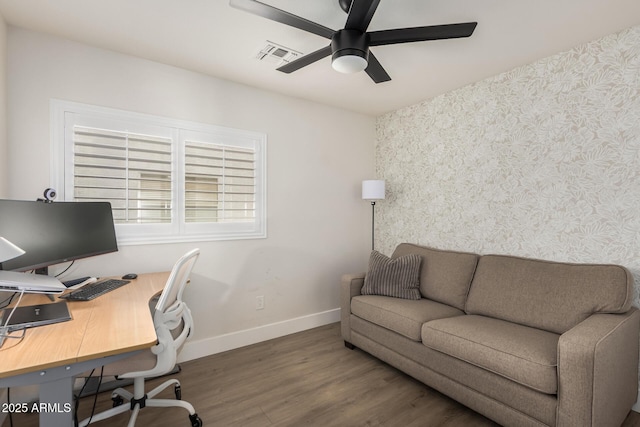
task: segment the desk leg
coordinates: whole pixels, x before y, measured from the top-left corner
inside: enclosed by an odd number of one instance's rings
[[[90,370],[140,353],[140,350],[127,353],[123,353],[96,359],[92,359],[67,365],[58,366],[47,369],[34,371],[10,377],[0,378],[0,388],[13,387],[35,384],[39,385],[39,402],[36,407],[28,408],[34,412],[39,412],[40,427],[73,427],[73,388],[75,376]]]
[[[57,380],[40,384],[39,395],[39,425],[50,427],[73,427],[73,391],[74,377],[64,377]]]

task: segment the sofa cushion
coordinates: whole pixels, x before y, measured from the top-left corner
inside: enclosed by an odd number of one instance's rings
[[[467,300],[466,313],[493,317],[562,334],[594,313],[623,313],[629,310],[632,298],[633,278],[629,271],[623,267],[614,265],[578,264],[563,263],[498,255],[487,255],[480,258]]]
[[[492,372],[538,391],[549,394],[557,394],[557,348],[559,335],[549,332],[483,316],[469,315],[429,321],[422,326],[422,339],[423,345]]]
[[[351,302],[351,312],[358,317],[393,331],[415,341],[421,341],[421,331],[423,323],[431,320],[454,316],[465,315],[462,311],[446,305],[425,299],[415,300],[404,300],[391,297],[368,295],[361,295],[353,298]]]
[[[420,291],[423,297],[446,304],[464,310],[465,304],[478,259],[478,255],[471,253],[459,252],[435,249],[402,242],[394,251],[391,258],[395,258],[409,254],[419,254],[422,258],[422,263],[420,271]]]
[[[365,277],[363,286],[361,292],[364,295],[381,295],[407,299],[417,300],[421,298],[419,287],[419,276],[421,261],[421,256],[414,254],[409,254],[398,258],[392,259],[374,250],[370,256],[369,269]]]

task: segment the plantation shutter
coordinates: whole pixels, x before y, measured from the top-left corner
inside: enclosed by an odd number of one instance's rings
[[[267,226],[266,197],[267,193],[266,152],[266,134],[70,102],[52,100],[53,140],[52,160],[54,167],[52,185],[58,189],[58,197],[66,201],[105,201],[111,203],[119,244],[161,243],[265,238]]]
[[[172,138],[101,129],[75,125],[73,129],[73,168],[74,190],[73,199],[79,201],[109,201],[112,206],[115,224],[151,224],[172,223]]]
[[[256,218],[256,153],[254,149],[195,141],[185,140],[185,222],[190,223],[217,222],[222,223],[231,223],[254,222]]]

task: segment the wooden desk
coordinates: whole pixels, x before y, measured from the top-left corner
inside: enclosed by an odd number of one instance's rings
[[[34,384],[40,384],[40,403],[48,405],[40,414],[40,425],[48,427],[69,427],[73,425],[73,384],[75,375],[129,356],[138,351],[152,347],[157,339],[148,303],[151,298],[163,290],[170,272],[142,274],[128,284],[88,302],[69,301],[68,305],[73,319],[66,322],[28,329],[23,340],[17,344],[12,343],[13,339],[6,339],[0,351],[0,388]],[[20,305],[42,304],[50,302],[46,296],[25,294]]]

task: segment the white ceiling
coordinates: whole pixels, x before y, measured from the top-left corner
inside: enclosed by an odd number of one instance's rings
[[[276,65],[253,59],[267,39],[307,54],[329,44],[326,39],[231,8],[225,0],[0,0],[0,12],[8,24],[61,37],[277,92],[372,115],[377,115],[430,98],[442,93],[574,47],[579,44],[640,24],[640,0],[382,0],[369,28],[375,30],[474,21],[479,22],[475,33],[469,38],[375,47],[371,49],[393,79],[388,83],[374,84],[365,73],[346,75],[334,72],[328,57],[289,75],[275,70]],[[261,0],[266,3],[334,29],[342,28],[346,19],[336,0]]]

